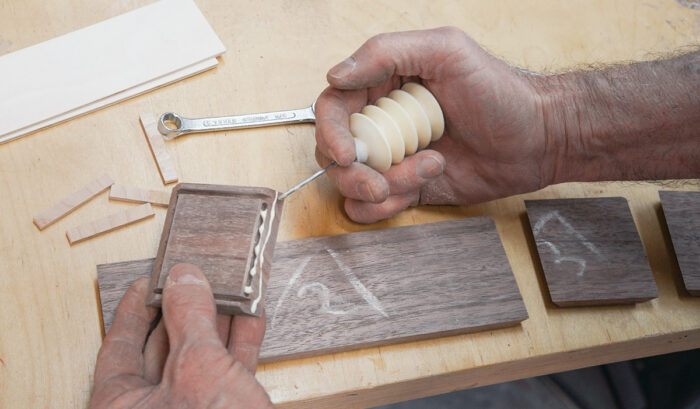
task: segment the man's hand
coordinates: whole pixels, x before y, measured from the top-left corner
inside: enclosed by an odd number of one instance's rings
[[[171,270],[166,281],[163,296],[163,318],[144,345],[150,325],[157,311],[145,306],[147,279],[137,280],[128,290],[119,304],[113,325],[105,338],[97,359],[91,408],[272,408],[269,397],[254,377],[260,346],[265,332],[265,318],[217,316],[210,286],[203,274],[194,266],[180,263]]]
[[[422,204],[464,204],[475,203],[541,188],[549,184],[552,176],[552,161],[548,156],[544,119],[539,96],[527,76],[488,54],[460,30],[453,28],[383,34],[371,38],[349,58],[329,71],[327,78],[330,85],[319,97],[315,106],[317,118],[317,160],[322,167],[334,160],[342,166],[327,172],[346,199],[345,210],[354,221],[369,223],[391,216],[411,205]],[[354,146],[348,127],[349,115],[409,81],[419,81],[433,93],[442,107],[446,121],[445,135],[427,149],[411,156],[382,175],[365,165],[353,162],[355,158]]]
[[[384,34],[371,38],[350,57],[330,70],[327,76],[330,85],[316,101],[316,159],[322,167],[334,160],[342,165],[327,172],[346,198],[345,211],[355,221],[369,223],[392,216],[408,206],[420,204],[470,204],[536,190],[554,183],[581,181],[692,178],[700,176],[700,51],[695,51],[670,59],[615,66],[607,69],[543,76],[526,74],[489,55],[464,33],[454,27],[431,30]],[[445,136],[425,150],[408,157],[382,175],[362,164],[354,163],[354,146],[348,125],[350,115],[408,81],[419,81],[435,95],[443,110],[446,122]]]

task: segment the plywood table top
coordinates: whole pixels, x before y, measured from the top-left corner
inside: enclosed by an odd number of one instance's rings
[[[32,224],[32,217],[106,171],[118,184],[165,190],[139,123],[139,113],[174,111],[192,117],[307,107],[325,87],[326,69],[345,58],[370,36],[381,32],[455,25],[465,30],[487,49],[515,65],[535,71],[557,70],[597,63],[639,60],[670,52],[700,41],[700,11],[688,9],[671,0],[517,1],[487,2],[479,1],[419,0],[406,9],[394,1],[327,2],[266,2],[197,0],[198,5],[228,49],[215,70],[0,146],[0,390],[0,407],[85,407],[89,399],[95,360],[102,338],[95,265],[155,256],[166,211],[155,207],[156,217],[70,247],[65,237],[66,229],[134,205],[108,200],[106,192],[41,232]],[[671,250],[671,242],[660,221],[659,190],[700,190],[700,180],[655,182],[564,184],[533,193],[467,207],[426,207],[408,210],[389,220],[367,227],[350,222],[341,210],[340,197],[328,179],[322,179],[289,198],[283,209],[279,241],[482,215],[493,216],[530,317],[517,327],[263,365],[256,376],[280,407],[364,407],[573,368],[700,347],[700,299],[686,295]],[[558,308],[549,300],[528,227],[523,199],[620,196],[627,198],[659,291],[659,299],[631,306]],[[189,136],[166,144],[182,182],[264,186],[284,191],[316,170],[312,124]],[[128,11],[151,1],[10,0],[0,4],[0,54],[10,52]]]

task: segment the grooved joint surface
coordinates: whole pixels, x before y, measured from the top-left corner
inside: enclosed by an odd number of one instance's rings
[[[162,289],[170,269],[178,263],[190,263],[200,268],[210,282],[218,309],[220,313],[260,315],[260,309],[256,307],[263,300],[280,218],[282,201],[276,201],[276,193],[272,189],[200,184],[180,184],[174,188],[163,231],[149,291],[149,305],[159,306],[162,296]]]

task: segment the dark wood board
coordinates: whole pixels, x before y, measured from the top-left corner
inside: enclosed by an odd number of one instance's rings
[[[700,191],[659,191],[664,215],[669,231],[686,290],[693,296],[700,296]]]
[[[180,184],[173,189],[149,289],[148,305],[160,306],[163,286],[168,272],[176,264],[186,262],[198,266],[210,281],[219,313],[244,314],[259,316],[271,265],[283,202],[276,200],[276,191],[266,188],[197,184]]]
[[[276,244],[274,263],[268,285],[265,303],[267,330],[260,357],[262,363],[395,343],[486,330],[515,325],[528,316],[494,224],[490,218],[482,217],[282,242]],[[149,274],[151,260],[138,260],[133,262],[99,265],[98,269],[105,327],[120,294],[116,291],[102,293],[102,282],[119,281],[105,284],[105,288],[121,287],[121,294],[135,278]]]
[[[362,232],[284,242],[277,247],[267,299],[268,333],[264,341],[260,358],[262,362],[399,342],[489,329],[513,325],[528,317],[493,221],[489,218],[483,217]]]
[[[113,321],[116,308],[123,295],[132,282],[139,278],[144,277],[149,278],[152,272],[155,259],[149,259],[137,260],[97,265],[97,277],[100,296],[100,301],[102,309],[102,316],[105,332],[109,330]]]
[[[658,292],[626,199],[621,197],[601,198],[534,200],[525,200],[528,216],[551,298],[556,305],[565,306],[598,305],[635,303],[658,297]]]

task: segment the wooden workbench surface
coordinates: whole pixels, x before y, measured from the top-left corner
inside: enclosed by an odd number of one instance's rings
[[[345,58],[370,36],[381,32],[454,25],[462,28],[493,53],[515,65],[537,71],[559,71],[570,67],[652,58],[700,41],[700,11],[683,7],[673,0],[485,1],[424,0],[408,2],[380,1],[196,1],[228,49],[218,68],[182,82],[0,146],[0,408],[69,408],[86,406],[91,391],[94,363],[102,338],[95,264],[154,257],[166,211],[159,209],[155,218],[71,247],[65,237],[65,229],[130,206],[119,202],[108,202],[106,193],[40,233],[31,218],[75,189],[106,171],[119,184],[148,188],[163,188],[137,118],[142,111],[157,114],[170,110],[189,116],[224,115],[308,106],[325,86],[326,69]],[[700,182],[566,184],[532,194],[466,207],[432,207],[408,210],[390,220],[367,227],[350,222],[340,209],[340,197],[328,179],[321,179],[287,200],[278,238],[284,240],[490,214],[495,220],[530,317],[514,328],[337,354],[261,366],[257,376],[276,402],[289,407],[363,407],[573,368],[700,347],[700,299],[684,294],[669,239],[660,224],[658,188],[700,190]],[[633,306],[559,309],[549,301],[524,216],[524,198],[582,197],[623,196],[628,199],[660,292],[659,299]],[[282,191],[315,171],[313,125],[298,125],[185,137],[167,144],[182,181],[272,187]],[[0,5],[0,54],[7,53],[145,5],[151,1],[1,0]]]

